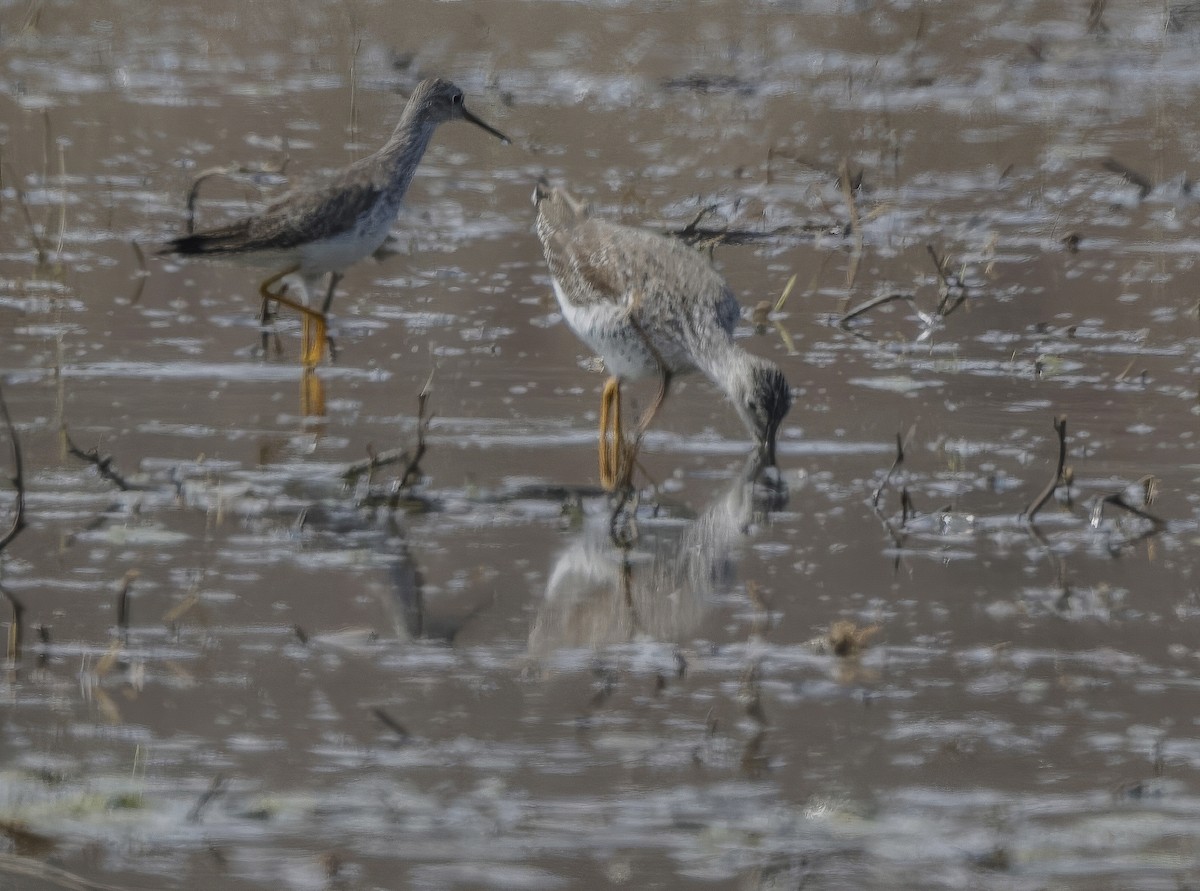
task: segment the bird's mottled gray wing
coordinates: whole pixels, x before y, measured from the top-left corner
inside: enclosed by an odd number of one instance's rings
[[[330,238],[351,229],[360,216],[368,211],[380,194],[382,188],[366,177],[358,175],[353,166],[336,180],[323,186],[297,189],[284,194],[266,207],[261,213],[224,225],[203,230],[172,240],[165,245],[164,253],[197,254],[241,253],[259,251],[285,251],[310,242]]]
[[[651,312],[662,312],[668,306],[677,311],[685,311],[703,304],[715,309],[724,326],[728,312],[734,313],[727,327],[731,327],[738,314],[737,302],[729,295],[722,279],[703,256],[676,239],[647,230],[619,225],[592,218],[568,230],[561,230],[550,234],[555,243],[546,247],[553,273],[564,286],[574,282],[575,296],[586,302],[606,301],[621,304],[636,300]]]
[[[352,229],[359,218],[371,209],[382,190],[372,182],[365,180],[353,180],[348,182],[336,182],[314,190],[297,190],[283,196],[249,221],[245,250],[271,249],[286,250],[302,244],[334,237]]]

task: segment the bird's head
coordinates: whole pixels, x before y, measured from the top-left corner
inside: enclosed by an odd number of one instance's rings
[[[464,120],[481,128],[507,143],[512,142],[507,136],[475,115],[466,108],[463,91],[453,83],[440,78],[429,78],[420,82],[409,100],[409,107],[420,117],[435,124],[456,120]]]
[[[545,177],[540,177],[535,187],[532,197],[533,204],[537,210],[539,226],[546,224],[553,229],[569,228],[574,224],[587,218],[591,214],[590,206],[571,195],[563,186],[551,186]]]
[[[776,439],[781,422],[791,407],[792,398],[789,386],[783,374],[774,363],[758,357],[747,355],[745,372],[739,375],[731,393],[734,403],[744,422],[754,435],[761,468],[775,466]]]

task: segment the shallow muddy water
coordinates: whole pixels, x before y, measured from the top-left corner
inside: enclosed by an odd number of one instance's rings
[[[1174,889],[1200,886],[1200,458],[1196,433],[1200,404],[1200,210],[1187,179],[1197,164],[1200,15],[1155,4],[785,2],[152,4],[39,0],[0,4],[0,381],[24,455],[25,528],[2,553],[3,622],[20,602],[24,645],[0,685],[0,888],[787,888]],[[681,381],[646,440],[636,544],[617,548],[597,480],[595,437],[602,376],[559,318],[532,225],[531,189],[539,175],[568,184],[612,220],[721,234],[712,256],[746,309],[741,344],[780,363],[797,396],[778,445],[788,496],[782,504],[738,482],[747,442],[734,410],[703,380]],[[350,268],[332,308],[338,358],[318,368],[325,415],[304,416],[296,318],[276,322],[280,353],[262,354],[254,270],[154,258],[154,245],[183,231],[186,191],[201,170],[231,163],[252,172],[205,181],[197,220],[216,224],[372,151],[391,131],[408,90],[429,73],[454,79],[473,111],[514,137],[509,147],[462,123],[442,127],[418,172],[388,255]],[[416,446],[418,394],[429,380],[429,421],[419,484],[401,488],[394,465],[347,485],[342,472],[369,453]],[[1021,515],[1054,478],[1064,416],[1068,481],[1029,520]],[[64,428],[80,451],[111,458],[108,477],[64,448]],[[777,300],[795,277],[782,308],[754,324],[753,307]],[[839,325],[848,311],[896,292],[913,298],[882,303]],[[5,486],[0,527],[8,528],[16,500]],[[1,435],[0,462],[12,477],[11,436]],[[634,385],[631,411],[654,394]]]

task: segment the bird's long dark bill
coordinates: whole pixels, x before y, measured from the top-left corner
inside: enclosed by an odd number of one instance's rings
[[[478,117],[463,107],[462,112],[463,119],[483,129],[497,137],[503,142],[511,145],[511,141],[507,136]]]

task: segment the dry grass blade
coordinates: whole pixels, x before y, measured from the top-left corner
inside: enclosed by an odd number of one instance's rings
[[[775,305],[772,312],[779,313],[783,308],[794,287],[797,278],[797,274],[793,274],[789,279]]]

